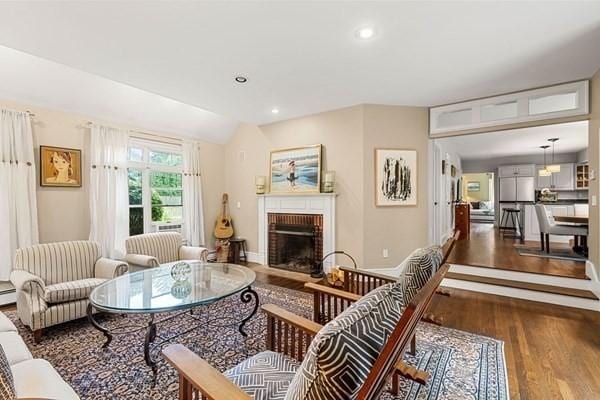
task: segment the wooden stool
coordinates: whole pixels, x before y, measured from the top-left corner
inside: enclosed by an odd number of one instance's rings
[[[228,257],[228,263],[238,264],[242,262],[242,258],[245,265],[248,261],[247,259],[246,240],[242,238],[230,238],[229,241],[230,245]]]

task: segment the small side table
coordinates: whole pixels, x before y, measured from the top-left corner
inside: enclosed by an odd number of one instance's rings
[[[238,264],[242,262],[246,265],[248,261],[247,256],[246,240],[243,238],[231,238],[229,240],[230,246],[228,256],[228,263]]]

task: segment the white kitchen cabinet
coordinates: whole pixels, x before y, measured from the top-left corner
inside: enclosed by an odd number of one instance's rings
[[[514,165],[498,166],[498,176],[501,178],[507,177],[522,176],[534,176],[536,172],[535,165],[531,164],[525,164],[521,165]]]
[[[552,175],[552,190],[575,190],[575,169],[574,164],[570,163],[568,164],[560,164],[560,172],[554,173]]]
[[[566,191],[575,190],[575,164],[569,163],[560,164],[561,168],[560,172],[554,173],[549,176],[539,176],[539,171],[545,167],[542,165],[536,165],[536,189],[539,190],[546,188],[553,190],[564,190]]]

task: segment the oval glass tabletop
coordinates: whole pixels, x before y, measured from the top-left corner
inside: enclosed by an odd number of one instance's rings
[[[172,262],[158,267],[123,275],[102,284],[95,288],[90,295],[90,300],[94,308],[106,311],[120,313],[154,313],[184,309],[213,302],[241,291],[255,282],[256,274],[248,268],[233,264],[193,262]]]

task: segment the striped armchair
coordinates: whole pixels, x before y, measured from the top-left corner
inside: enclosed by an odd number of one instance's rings
[[[182,260],[189,260],[206,261],[208,256],[208,249],[201,247],[184,246],[181,234],[177,232],[161,232],[132,236],[126,240],[126,259],[132,271],[148,268],[156,267],[162,264]]]
[[[22,322],[34,332],[34,339],[39,342],[44,328],[86,316],[86,309],[91,291],[100,284],[128,272],[126,263],[101,257],[100,246],[94,241],[69,241],[37,245],[16,250],[15,265],[10,278],[16,289],[17,299],[17,313]]]

